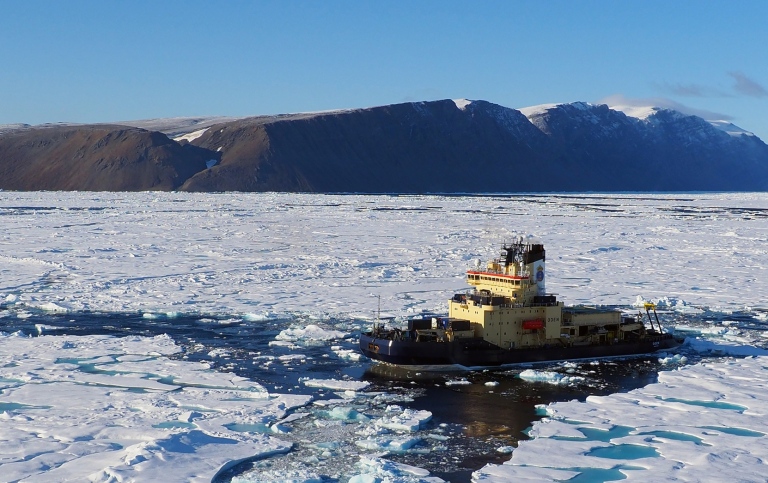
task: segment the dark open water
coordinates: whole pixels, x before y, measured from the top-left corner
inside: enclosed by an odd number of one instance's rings
[[[347,376],[370,381],[370,390],[406,395],[404,407],[432,411],[433,417],[427,429],[438,429],[450,436],[443,444],[445,450],[420,453],[417,449],[405,454],[389,456],[393,460],[428,469],[436,476],[457,483],[470,481],[470,473],[489,463],[500,463],[509,459],[509,455],[499,453],[496,448],[516,445],[517,441],[526,438],[525,432],[539,417],[535,406],[556,401],[583,400],[590,395],[602,395],[639,388],[656,381],[661,367],[657,356],[604,361],[595,363],[537,365],[537,370],[551,370],[582,378],[581,382],[569,385],[556,385],[539,382],[527,382],[515,376],[527,367],[506,370],[465,373],[415,373],[374,364],[366,360],[346,361],[332,355],[331,345],[356,350],[358,321],[332,319],[323,321],[295,319],[248,321],[222,317],[179,316],[171,318],[146,318],[139,314],[68,313],[64,314],[34,313],[21,318],[12,312],[0,319],[0,331],[38,335],[38,324],[45,326],[43,333],[50,335],[83,335],[106,334],[115,336],[168,334],[183,350],[175,358],[210,362],[218,370],[236,373],[260,383],[272,393],[294,392],[313,395],[317,399],[334,398],[332,391],[307,387],[299,383],[299,378],[338,379]],[[282,330],[308,323],[316,324],[351,334],[344,340],[309,344],[293,349],[269,345]],[[276,356],[299,353],[307,358],[295,365],[273,364],[265,368],[258,355]],[[729,321],[740,317],[745,326],[754,328],[756,322],[752,316],[729,314]],[[705,325],[717,322],[715,315],[700,315],[693,322]],[[464,379],[472,384],[450,384]],[[690,364],[698,356],[688,354]],[[236,471],[241,472],[250,468],[246,465]]]

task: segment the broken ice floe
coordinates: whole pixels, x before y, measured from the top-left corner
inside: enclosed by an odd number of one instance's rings
[[[282,330],[274,339],[281,341],[310,343],[315,342],[342,339],[348,335],[344,332],[320,327],[314,324],[310,324],[302,328],[293,328]]]
[[[178,352],[178,348],[167,336],[118,338],[103,336],[62,337],[42,336],[33,338],[2,334],[0,338],[0,385],[3,395],[0,413],[5,429],[0,437],[5,455],[1,464],[3,478],[13,481],[37,476],[49,481],[90,479],[95,481],[120,480],[164,480],[170,473],[177,479],[188,481],[209,481],[220,471],[239,461],[289,451],[291,444],[263,434],[230,430],[232,423],[267,425],[281,418],[292,408],[305,406],[310,396],[287,395],[269,396],[260,385],[236,375],[215,373],[207,365],[166,359],[168,355]]]
[[[518,375],[521,379],[532,382],[542,382],[557,385],[570,385],[584,383],[586,378],[579,376],[564,375],[557,372],[530,369],[526,369]]]
[[[534,439],[520,442],[509,461],[502,465],[489,465],[473,474],[473,482],[504,482],[519,478],[528,481],[547,481],[571,479],[581,474],[581,479],[591,479],[600,474],[611,479],[711,481],[728,481],[735,473],[742,481],[763,481],[766,473],[765,456],[768,452],[768,431],[762,430],[764,417],[768,417],[768,386],[764,381],[766,356],[726,360],[720,363],[704,363],[659,373],[659,382],[633,391],[605,396],[589,396],[586,401],[557,402],[544,407],[548,416],[534,424],[529,433]]]
[[[316,379],[304,378],[300,380],[304,385],[310,387],[323,388],[338,391],[345,391],[349,390],[356,391],[363,390],[371,384],[364,381],[342,380],[326,379]]]

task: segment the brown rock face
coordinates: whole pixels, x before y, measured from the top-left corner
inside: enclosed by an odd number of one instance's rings
[[[642,121],[606,107],[578,103],[562,105],[530,120],[519,111],[479,100],[460,107],[451,100],[401,104],[345,111],[250,118],[214,125],[192,143],[222,155],[219,166],[192,176],[180,189],[194,191],[278,191],[396,193],[459,192],[470,193],[568,191],[611,191],[768,190],[768,146],[755,136],[731,136],[699,118],[659,109],[652,119]]]
[[[59,126],[34,128],[11,131],[0,135],[0,188],[10,190],[61,190],[118,191],[173,190],[179,188],[191,175],[206,169],[206,161],[212,158],[213,154],[191,145],[183,145],[171,140],[162,133],[121,126],[105,125],[87,125],[83,126]]]
[[[213,124],[190,143],[173,141],[161,133],[131,127],[98,125],[31,128],[20,126],[0,132],[0,189],[27,190],[91,190],[132,191],[139,190],[345,192],[378,193],[467,193],[586,191],[607,191],[768,190],[768,146],[754,135],[731,135],[698,117],[660,109],[645,119],[633,118],[602,105],[579,103],[558,105],[532,114],[530,119],[519,111],[483,101],[461,102],[442,100],[330,112],[254,117]]]
[[[193,191],[210,191],[212,185],[221,190],[261,191],[348,192],[389,192],[512,191],[524,188],[513,183],[527,164],[541,160],[546,137],[519,112],[480,102],[481,111],[460,110],[452,100],[423,103],[410,103],[347,111],[251,118],[213,126],[192,143],[222,154],[220,165],[190,178],[181,189]]]

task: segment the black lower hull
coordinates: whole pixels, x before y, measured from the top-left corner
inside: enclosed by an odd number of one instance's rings
[[[557,346],[526,349],[502,349],[481,339],[458,339],[451,342],[425,342],[406,339],[394,340],[373,337],[371,332],[361,334],[360,349],[365,355],[373,360],[401,366],[441,366],[490,367],[514,364],[612,357],[647,354],[676,347],[680,344],[674,337],[668,334],[649,336],[641,340],[601,345],[575,346]]]

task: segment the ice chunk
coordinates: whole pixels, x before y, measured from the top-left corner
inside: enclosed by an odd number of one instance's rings
[[[344,421],[352,421],[361,422],[368,421],[370,418],[360,413],[355,409],[350,407],[342,406],[337,406],[329,410],[322,413],[329,418]]]
[[[350,478],[348,483],[378,483],[382,482],[405,483],[439,483],[445,481],[439,478],[430,476],[429,471],[408,465],[391,461],[378,457],[362,456],[356,468],[360,473]]]
[[[356,445],[367,450],[378,451],[383,451],[401,453],[411,448],[420,442],[422,438],[416,437],[399,435],[393,434],[395,435],[383,435],[370,437],[363,440],[359,440],[355,442]]]
[[[363,381],[342,380],[324,379],[302,379],[301,381],[305,386],[312,387],[323,388],[332,390],[345,391],[351,390],[356,391],[362,390],[368,387],[370,383]]]
[[[264,483],[268,482],[273,483],[323,483],[324,479],[317,473],[310,470],[290,469],[292,470],[273,470],[267,469],[259,472],[258,475],[248,475],[236,476],[231,479],[231,483]]]
[[[449,380],[445,382],[445,385],[449,386],[456,385],[470,385],[473,383],[466,379],[467,378],[463,378],[461,379]]]
[[[361,359],[362,355],[358,350],[352,349],[332,348],[333,352],[340,358],[338,359],[353,361],[358,361]]]
[[[61,313],[65,313],[69,311],[69,309],[60,306],[55,303],[51,302],[50,302],[40,306],[41,309],[46,311],[48,312]]]
[[[586,379],[580,376],[568,376],[552,371],[542,371],[531,369],[527,369],[518,374],[521,379],[533,382],[543,382],[555,385],[565,385],[578,384],[584,382]]]
[[[282,330],[275,338],[278,340],[295,342],[300,341],[327,341],[337,339],[343,339],[347,334],[340,331],[322,328],[317,325],[311,324],[301,328],[294,328]]]
[[[388,413],[394,413],[396,414],[386,415],[374,421],[376,426],[402,432],[412,432],[417,431],[432,418],[432,412],[424,410],[414,410],[409,408],[404,410],[398,406],[390,406],[386,409]]]

